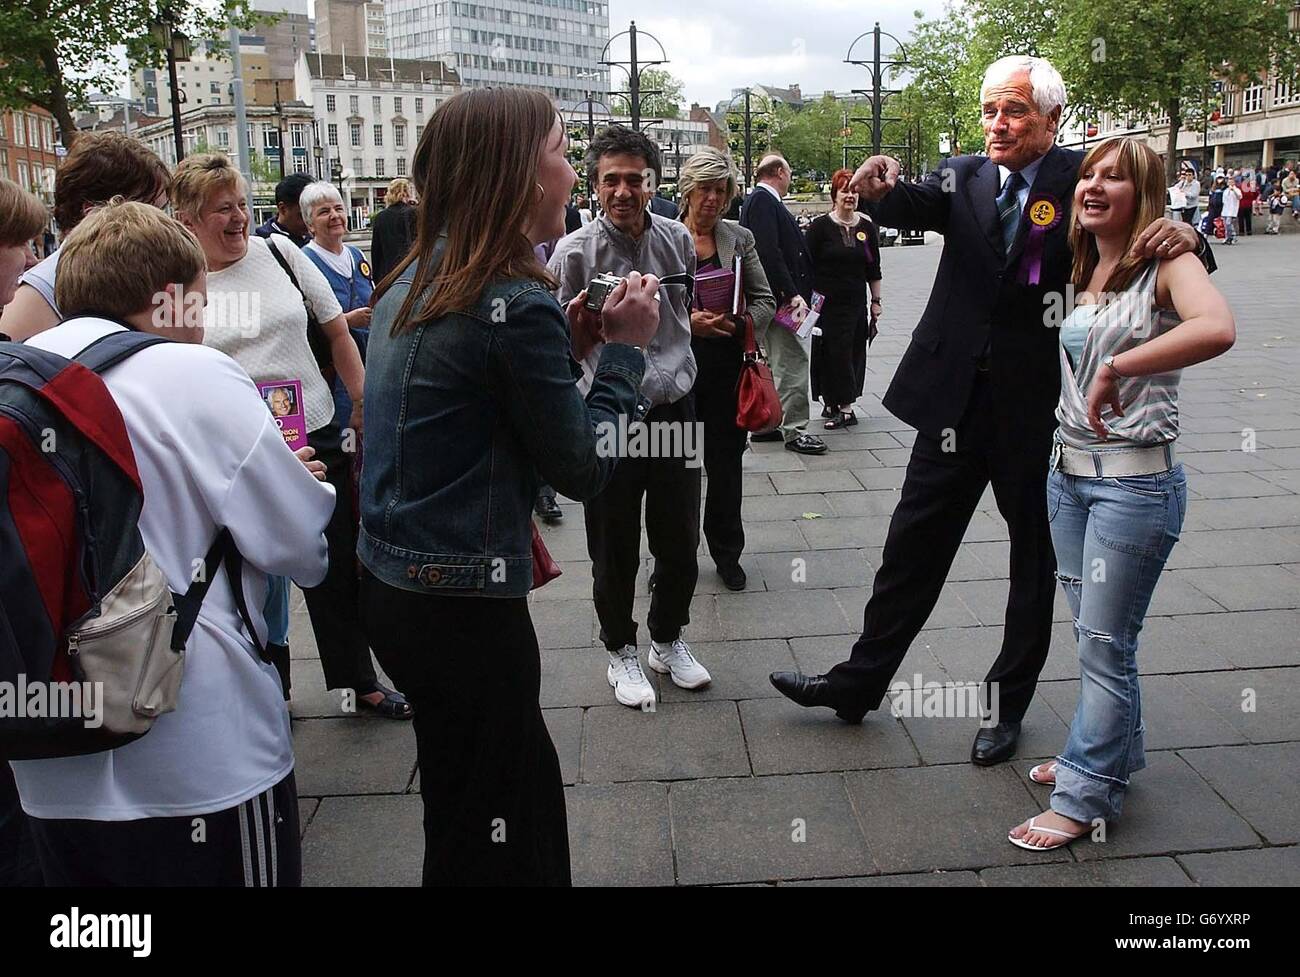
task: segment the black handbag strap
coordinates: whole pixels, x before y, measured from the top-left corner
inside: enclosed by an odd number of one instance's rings
[[[203,602],[221,564],[224,564],[239,615],[261,660],[271,663],[267,650],[260,640],[248,609],[243,584],[243,558],[229,530],[222,528],[205,556],[202,578],[193,581],[184,595],[173,595],[173,603],[177,612],[177,619],[173,632],[171,650],[179,652],[184,649],[195,624]]]

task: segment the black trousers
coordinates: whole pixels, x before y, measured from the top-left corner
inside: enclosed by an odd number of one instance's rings
[[[637,625],[633,617],[635,583],[640,564],[641,510],[644,495],[646,537],[654,562],[653,574],[655,581],[647,622],[652,640],[665,643],[675,640],[689,621],[690,606],[698,574],[697,550],[699,543],[701,475],[699,466],[691,467],[684,458],[621,457],[605,490],[584,505],[589,555],[593,563],[593,592],[602,642],[609,651],[637,642]],[[652,408],[646,415],[645,423],[694,423],[695,417],[690,395],[673,403]]]
[[[22,810],[17,788],[8,762],[0,759],[0,888],[42,885],[42,877],[37,860],[34,842],[27,815]]]
[[[818,319],[823,334],[812,338],[810,372],[812,395],[826,405],[849,409],[863,392],[867,362],[868,308],[865,292],[852,296],[838,295],[827,299],[828,312]]]
[[[1253,206],[1246,205],[1241,207],[1239,211],[1239,221],[1241,233],[1247,236],[1253,236]]]
[[[558,758],[539,706],[540,654],[525,598],[508,599],[411,593],[390,587],[363,570],[363,600],[378,659],[413,704],[425,832],[423,885],[567,885],[571,884],[565,799]]]
[[[125,821],[30,818],[45,886],[170,886],[297,887],[301,885],[301,848],[296,787],[293,772],[274,786],[236,807],[205,815],[153,818]]]
[[[828,674],[832,701],[851,710],[877,709],[908,649],[933,610],[971,518],[986,486],[992,483],[998,509],[1008,525],[1010,538],[1010,587],[1001,652],[985,679],[996,684],[1001,721],[1019,721],[1027,710],[1049,648],[1055,588],[1055,559],[1046,511],[1046,483],[1052,429],[1027,435],[1023,429],[1012,430],[994,420],[987,373],[980,373],[966,413],[950,445],[918,432],[898,504],[892,516],[882,559],[863,618],[863,631],[848,660],[835,666]]]
[[[371,660],[369,643],[360,618],[357,549],[358,519],[354,502],[353,469],[354,454],[344,451],[339,428],[331,424],[308,434],[309,445],[316,450],[315,459],[327,465],[327,480],[336,492],[335,509],[326,528],[329,566],[325,578],[318,586],[303,590],[328,689],[356,689],[360,694],[373,690],[378,680]]]
[[[734,338],[697,338],[692,339],[692,349],[698,365],[698,372],[692,394],[696,415],[703,428],[703,459],[707,482],[704,501],[703,532],[710,555],[718,567],[736,565],[743,551],[745,540],[742,518],[743,483],[743,456],[747,442],[747,432],[736,425],[737,397],[736,389],[742,365],[742,348]]]

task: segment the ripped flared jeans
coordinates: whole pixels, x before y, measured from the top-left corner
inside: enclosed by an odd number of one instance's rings
[[[1084,477],[1050,472],[1047,492],[1048,514],[1060,578],[1072,613],[1080,663],[1080,694],[1064,751],[1060,754],[1050,806],[1058,813],[1083,823],[1119,818],[1131,774],[1145,766],[1141,704],[1137,662],[1138,639],[1156,584],[1181,530],[1186,508],[1186,481],[1181,464],[1161,474],[1119,478]]]

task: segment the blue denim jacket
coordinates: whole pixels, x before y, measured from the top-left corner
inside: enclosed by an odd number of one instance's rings
[[[526,596],[532,584],[531,513],[537,488],[543,481],[576,501],[595,497],[611,477],[617,459],[598,455],[596,426],[634,413],[645,366],[643,354],[631,345],[609,344],[603,350],[593,386],[585,401],[576,386],[567,319],[555,298],[541,284],[530,280],[491,281],[474,307],[444,316],[395,337],[390,330],[415,273],[413,263],[374,308],[367,357],[364,410],[365,452],[360,488],[361,525],[357,550],[362,563],[383,583],[408,591],[449,595]]]

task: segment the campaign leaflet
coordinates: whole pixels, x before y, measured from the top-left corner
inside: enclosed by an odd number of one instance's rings
[[[815,328],[824,303],[824,296],[814,290],[811,305],[796,310],[789,302],[777,310],[773,320],[779,325],[794,333],[801,340],[813,335],[820,335],[820,330]]]
[[[308,445],[301,381],[297,380],[276,380],[256,383],[259,394],[267,405],[290,449],[296,451]]]

